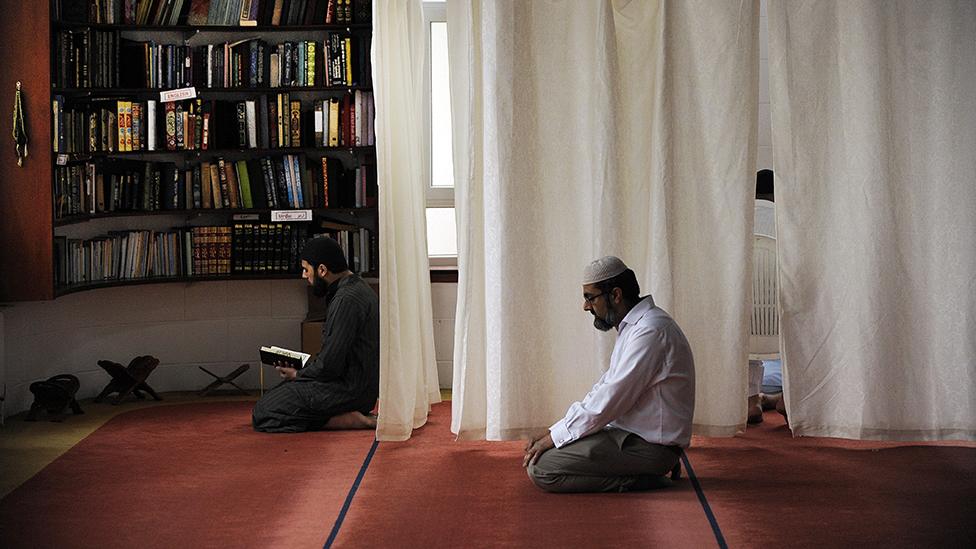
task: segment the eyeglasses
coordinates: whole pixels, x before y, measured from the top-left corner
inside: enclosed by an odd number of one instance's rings
[[[606,295],[606,292],[590,296],[588,296],[584,295],[583,297],[585,302],[586,302],[591,305],[593,305],[593,300],[601,296]]]

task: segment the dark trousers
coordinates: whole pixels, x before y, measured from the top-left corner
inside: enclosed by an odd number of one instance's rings
[[[375,405],[375,398],[361,397],[349,393],[345,387],[337,383],[299,380],[301,381],[284,381],[269,391],[256,402],[252,415],[252,425],[256,431],[267,432],[300,432],[321,430],[333,416],[357,410],[367,414]]]
[[[635,434],[617,428],[607,428],[562,447],[551,449],[542,454],[536,463],[527,468],[528,475],[537,486],[549,492],[621,492],[648,488],[656,484],[649,479],[662,476],[669,472],[679,459],[681,448],[650,443]]]

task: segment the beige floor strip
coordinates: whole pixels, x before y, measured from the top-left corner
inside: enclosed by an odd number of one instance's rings
[[[24,422],[25,413],[7,417],[4,427],[0,428],[0,498],[4,497],[44,468],[62,454],[96,430],[111,418],[121,413],[146,407],[197,402],[255,400],[258,396],[248,396],[215,394],[207,397],[200,397],[194,392],[171,392],[162,394],[164,401],[140,400],[131,399],[116,406],[106,403],[95,403],[88,399],[80,402],[85,414],[76,416],[69,413],[62,423],[48,421],[45,416],[38,422]],[[442,400],[451,401],[451,389],[441,389]]]
[[[24,422],[25,412],[6,418],[4,426],[0,430],[0,498],[4,497],[27,480],[36,474],[62,454],[96,430],[111,418],[121,413],[147,407],[198,402],[256,400],[256,396],[229,395],[217,394],[201,398],[194,392],[173,392],[161,394],[163,401],[143,400],[128,400],[116,406],[106,403],[94,403],[90,399],[79,401],[85,413],[81,415],[72,415],[70,411],[63,422],[50,422],[44,414],[39,422]]]

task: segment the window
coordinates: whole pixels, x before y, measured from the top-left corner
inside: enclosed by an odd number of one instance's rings
[[[425,144],[427,161],[425,165],[427,234],[428,238],[428,253],[432,267],[445,267],[456,266],[457,246],[457,234],[454,204],[454,187],[452,145],[452,128],[450,106],[447,39],[446,5],[442,2],[424,2],[423,6],[427,39],[427,50],[425,58]]]

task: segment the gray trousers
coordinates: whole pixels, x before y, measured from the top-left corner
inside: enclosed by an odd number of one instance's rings
[[[559,448],[552,448],[541,455],[536,464],[527,466],[527,474],[538,487],[548,492],[621,492],[665,486],[671,483],[661,477],[669,472],[680,459],[681,449],[647,442],[638,435],[617,428],[607,428]]]

